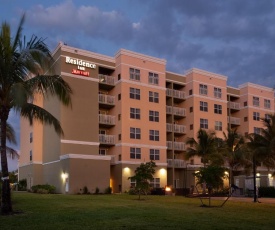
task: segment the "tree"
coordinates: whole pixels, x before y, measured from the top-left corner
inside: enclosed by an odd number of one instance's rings
[[[214,132],[206,132],[206,130],[200,129],[197,134],[197,141],[193,138],[188,138],[187,142],[185,143],[190,145],[187,149],[186,158],[189,159],[192,157],[196,156],[201,157],[201,161],[205,167],[207,163],[209,163],[217,165],[221,165],[223,164],[223,160],[221,156],[218,152],[217,150],[218,144],[219,143],[217,138],[216,137]]]
[[[259,163],[263,163],[263,165],[269,169],[273,168],[274,170],[275,166],[275,116],[274,114],[270,114],[268,118],[262,118],[263,123],[264,127],[261,130],[260,134],[254,133],[249,134],[248,137],[249,142],[247,144],[250,149],[251,153],[251,159],[253,163],[253,174],[254,194],[254,202],[258,201],[257,200],[256,187],[256,174],[257,164]]]
[[[223,155],[229,167],[230,171],[229,176],[229,181],[231,185],[233,182],[233,173],[238,169],[249,164],[248,160],[247,162],[245,147],[245,142],[243,136],[238,133],[236,128],[233,130],[229,128],[227,130],[227,135],[223,131],[224,139],[222,143],[220,147],[219,145],[219,150]]]
[[[11,29],[9,23],[3,22],[0,32],[0,105],[1,137],[1,163],[3,176],[2,177],[2,191],[1,214],[6,215],[12,213],[11,197],[9,184],[9,180],[7,158],[7,149],[6,145],[7,137],[7,122],[11,109],[13,109],[22,116],[28,119],[31,126],[34,120],[54,126],[56,132],[61,135],[63,132],[59,122],[55,117],[44,109],[32,103],[33,99],[38,93],[41,97],[46,98],[50,95],[55,96],[65,105],[71,105],[71,95],[72,91],[69,85],[58,75],[53,75],[53,59],[49,50],[43,39],[33,36],[27,43],[22,36],[22,28],[25,18],[23,14],[14,37],[11,36]]]
[[[155,162],[151,161],[150,162],[142,163],[141,162],[140,166],[136,168],[134,176],[128,178],[128,179],[132,179],[136,181],[136,184],[135,189],[137,189],[139,195],[139,199],[140,199],[141,193],[147,194],[150,188],[150,179],[151,181],[154,177],[153,176],[155,172],[155,168],[156,166]]]

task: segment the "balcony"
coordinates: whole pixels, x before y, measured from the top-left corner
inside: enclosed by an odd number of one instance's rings
[[[184,160],[176,159],[167,159],[167,167],[170,168],[174,167],[175,168],[186,168],[186,164]]]
[[[229,108],[233,110],[240,110],[240,103],[233,102],[229,102]]]
[[[98,119],[99,117],[99,122],[100,126],[105,127],[110,127],[115,125],[115,116],[107,115],[103,114],[99,114]]]
[[[98,97],[98,101],[100,105],[101,108],[105,108],[107,109],[111,108],[115,106],[115,96],[112,96],[104,94],[99,94]]]
[[[115,145],[115,135],[111,135],[99,134],[99,141],[100,145],[107,145],[105,146]]]
[[[168,150],[173,150],[173,144],[174,146],[174,151],[184,151],[185,149],[185,143],[183,142],[177,142],[167,141],[167,146]]]
[[[186,132],[186,126],[182,125],[174,124],[173,128],[174,126],[174,133],[177,134],[185,134]]]
[[[235,126],[238,125],[236,126],[240,125],[240,118],[234,117],[228,117],[228,123],[229,123],[234,126]]]
[[[169,123],[166,123],[166,131],[169,132],[173,132],[173,124]]]
[[[168,89],[167,87],[166,91],[166,95],[169,97],[173,97],[174,98],[174,102],[177,103],[181,102],[181,101],[185,100],[185,92],[178,90]]]
[[[168,106],[166,106],[166,113],[168,114],[172,114],[177,118],[181,118],[186,116],[186,110],[183,108]]]
[[[108,90],[112,89],[115,85],[115,78],[112,76],[105,75],[101,74],[98,75],[99,81],[99,88],[101,89]]]

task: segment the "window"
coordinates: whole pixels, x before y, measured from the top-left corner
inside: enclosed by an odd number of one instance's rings
[[[270,109],[270,100],[266,99],[264,99],[264,108],[269,109]]]
[[[219,98],[221,98],[222,97],[222,93],[221,88],[218,88],[214,87],[214,97]]]
[[[270,123],[271,119],[271,118],[269,114],[265,114],[265,120],[268,120]]]
[[[222,122],[220,121],[215,121],[215,130],[220,131],[222,131]]]
[[[132,188],[136,187],[136,180],[132,178],[130,180],[130,187]]]
[[[121,140],[121,134],[118,134],[118,140]]]
[[[159,112],[157,111],[151,111],[150,109],[149,114],[149,121],[159,122]]]
[[[203,111],[207,112],[208,110],[208,104],[209,103],[200,101],[200,111]]]
[[[150,187],[156,188],[160,188],[160,178],[152,178],[154,179],[150,180]]]
[[[253,120],[259,121],[260,119],[260,113],[258,112],[253,112]]]
[[[149,140],[155,141],[159,141],[159,131],[157,130],[149,130]]]
[[[129,69],[130,73],[130,79],[133,80],[140,81],[140,70],[138,69],[131,68]]]
[[[118,120],[121,120],[121,114],[118,114]]]
[[[208,119],[200,119],[200,128],[208,129]]]
[[[200,84],[199,87],[199,93],[202,95],[207,95],[207,85]]]
[[[130,158],[133,159],[141,159],[141,148],[132,148],[131,146],[130,151]]]
[[[254,127],[254,133],[256,134],[260,134],[261,130],[259,127]]]
[[[33,154],[31,149],[29,153],[30,153],[30,161],[34,160],[33,159]]]
[[[149,80],[148,78],[149,84],[153,84],[158,85],[159,83],[159,78],[158,74],[149,72]]]
[[[260,103],[259,102],[259,97],[254,97],[253,95],[253,106],[257,106],[258,107]]]
[[[193,124],[190,124],[190,130],[193,130]]]
[[[141,139],[141,129],[139,128],[134,128],[130,127],[130,138],[133,139]]]
[[[121,78],[121,74],[118,74],[118,82]]]
[[[107,153],[106,149],[99,149],[99,155],[106,155],[106,151]]]
[[[150,149],[150,160],[159,160],[160,158],[160,151],[157,149]]]
[[[121,100],[121,94],[118,94],[118,100]]]
[[[247,105],[247,101],[244,102],[244,107],[248,106]]]
[[[135,119],[140,119],[140,109],[138,108],[130,108],[130,118]]]
[[[214,104],[214,113],[218,114],[222,114],[222,105]]]
[[[248,117],[244,117],[244,122],[247,122],[248,121]]]
[[[140,89],[134,88],[130,88],[130,98],[138,100],[140,100]]]
[[[159,103],[157,102],[159,102],[159,94],[156,92],[149,91],[149,102]]]
[[[34,142],[33,141],[33,133],[31,131],[30,136],[30,143]]]
[[[190,107],[189,110],[190,113],[194,112],[193,111],[193,107]]]
[[[191,88],[189,91],[189,95],[192,95],[193,94],[193,90]]]

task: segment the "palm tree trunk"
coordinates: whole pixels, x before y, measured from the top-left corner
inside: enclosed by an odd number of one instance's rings
[[[1,214],[3,215],[7,215],[12,213],[11,195],[10,188],[9,177],[8,166],[6,150],[6,133],[7,121],[9,113],[9,109],[4,106],[3,105],[0,109],[1,130],[1,146],[0,144],[1,152],[1,158],[2,176],[1,181],[2,179],[2,193],[1,210]]]
[[[256,185],[256,158],[255,160],[256,156],[255,158],[255,153],[253,153],[253,179],[254,193],[254,202],[257,202],[257,193],[256,188],[257,190]]]

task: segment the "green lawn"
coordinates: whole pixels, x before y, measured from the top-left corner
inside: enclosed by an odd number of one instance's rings
[[[17,211],[22,211],[21,214],[10,216],[0,216],[0,230],[9,229],[33,229],[40,230],[45,229],[64,230],[72,229],[76,230],[81,229],[185,229],[228,229],[232,230],[243,229],[262,229],[275,229],[275,204],[267,204],[261,203],[228,201],[223,208],[214,207],[210,208],[206,208],[200,207],[200,201],[196,198],[191,198],[167,196],[148,196],[142,201],[137,200],[137,196],[129,195],[48,195],[25,193],[13,193],[13,208]],[[212,201],[212,205],[219,205],[223,201]]]

